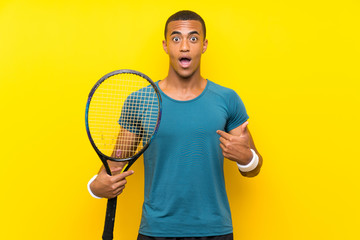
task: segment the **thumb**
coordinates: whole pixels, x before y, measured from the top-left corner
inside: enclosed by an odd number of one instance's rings
[[[246,128],[249,123],[247,120],[246,122],[244,122],[241,126],[241,135],[247,134],[246,133]]]

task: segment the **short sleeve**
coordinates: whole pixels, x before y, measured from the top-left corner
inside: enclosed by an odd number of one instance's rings
[[[122,108],[121,113],[121,115],[118,122],[121,126],[130,132],[140,135],[142,131],[141,121],[140,110],[140,104],[138,100],[138,98],[134,93],[130,95],[129,95],[125,101]]]
[[[246,109],[243,102],[236,92],[232,90],[228,97],[228,118],[227,123],[225,128],[226,132],[228,132],[239,126],[249,119],[249,117],[246,111]]]

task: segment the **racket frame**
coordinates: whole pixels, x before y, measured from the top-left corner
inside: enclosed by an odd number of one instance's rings
[[[140,72],[134,70],[128,69],[123,69],[119,70],[116,70],[105,75],[99,80],[96,83],[91,90],[89,94],[86,106],[85,118],[85,122],[87,134],[91,144],[101,160],[106,170],[107,174],[111,176],[111,171],[107,160],[118,162],[128,161],[128,163],[123,171],[127,171],[131,166],[140,156],[148,147],[152,140],[156,134],[161,120],[162,110],[162,101],[160,92],[158,88],[154,82],[146,75]],[[158,98],[158,106],[159,110],[157,122],[153,133],[150,139],[142,148],[139,152],[132,156],[128,158],[121,159],[108,156],[104,154],[99,150],[94,141],[91,135],[88,120],[90,104],[93,96],[96,91],[101,84],[108,78],[119,74],[134,74],[139,76],[147,80],[151,84],[155,91]],[[103,236],[101,237],[105,240],[109,240],[113,239],[113,232],[117,201],[117,197],[108,199],[106,214]]]
[[[126,69],[120,69],[122,70],[117,70],[109,73],[105,75],[99,80],[97,82],[91,90],[89,94],[87,103],[86,107],[85,120],[87,134],[91,144],[103,162],[109,160],[118,162],[129,161],[129,163],[134,159],[136,160],[145,151],[156,134],[161,120],[162,107],[161,103],[162,103],[161,95],[159,90],[155,83],[146,75],[140,72],[134,70]],[[139,76],[147,80],[153,87],[157,94],[159,105],[159,112],[157,122],[153,133],[150,139],[143,147],[140,151],[131,157],[122,159],[118,158],[114,158],[106,155],[101,152],[97,147],[91,135],[89,127],[88,118],[89,111],[90,105],[91,100],[94,94],[100,85],[108,78],[118,74],[125,74],[134,74]]]

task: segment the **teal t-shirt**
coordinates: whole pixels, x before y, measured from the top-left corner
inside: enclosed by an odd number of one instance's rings
[[[223,130],[228,132],[245,122],[248,118],[244,105],[236,92],[207,80],[207,85],[201,95],[189,101],[177,101],[167,96],[161,90],[162,104],[162,117],[159,129],[151,144],[144,154],[145,178],[144,201],[142,211],[142,217],[139,232],[144,235],[160,237],[191,237],[221,235],[233,232],[230,210],[225,187],[223,168],[223,157],[218,134],[215,130]]]

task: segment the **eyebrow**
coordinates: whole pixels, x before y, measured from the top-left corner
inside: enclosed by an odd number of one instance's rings
[[[170,36],[176,34],[180,34],[181,36],[181,32],[177,31],[173,31],[170,35]],[[194,34],[201,35],[196,31],[192,31],[187,34],[190,35]]]

